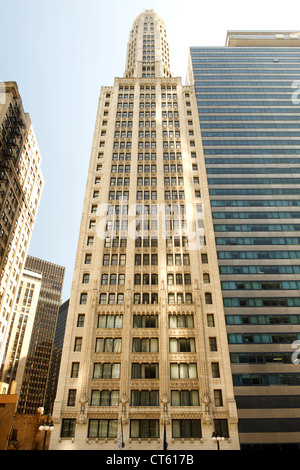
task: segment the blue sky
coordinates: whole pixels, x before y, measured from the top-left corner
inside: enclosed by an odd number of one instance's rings
[[[17,81],[25,111],[30,114],[42,157],[42,169],[45,185],[34,231],[29,250],[29,254],[66,267],[63,300],[68,300],[70,293],[89,161],[100,88],[113,85],[114,77],[122,77],[125,67],[127,41],[134,19],[145,9],[154,9],[165,21],[169,38],[172,73],[185,79],[189,46],[224,46],[227,30],[272,29],[285,30],[299,30],[300,5],[298,0],[291,0],[284,10],[282,2],[254,0],[248,3],[237,0],[203,2],[199,0],[150,0],[149,2],[137,0],[0,0],[0,42],[2,46],[0,56],[0,81]]]

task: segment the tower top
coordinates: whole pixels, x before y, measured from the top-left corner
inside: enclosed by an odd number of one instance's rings
[[[127,52],[125,78],[143,78],[166,77],[171,77],[169,55],[169,46],[167,38],[165,23],[154,10],[144,10],[136,19],[131,30],[127,47]]]

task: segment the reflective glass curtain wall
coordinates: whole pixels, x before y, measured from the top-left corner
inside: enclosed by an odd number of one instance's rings
[[[300,390],[300,365],[292,363],[292,354],[296,351],[293,342],[299,339],[300,327],[299,323],[300,209],[300,106],[297,99],[297,81],[300,77],[300,49],[291,37],[273,34],[268,36],[270,47],[262,34],[261,46],[248,45],[241,48],[244,36],[236,36],[240,40],[228,47],[193,47],[190,52],[191,67],[190,77],[195,86],[203,143],[220,271],[236,399],[239,410],[239,429],[242,448],[263,448],[267,444],[275,444],[281,448],[299,443],[300,408],[297,396]],[[253,36],[252,44],[260,44],[260,36]],[[280,39],[280,47],[276,47],[276,39]],[[289,419],[293,407],[293,420]]]

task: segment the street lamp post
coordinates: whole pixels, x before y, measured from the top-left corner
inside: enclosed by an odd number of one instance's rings
[[[49,432],[47,431],[52,432],[54,428],[53,421],[49,422],[49,414],[46,421],[42,421],[39,427],[39,431],[45,431],[44,437],[43,446],[42,450],[45,450],[47,434]]]
[[[220,441],[224,441],[226,439],[222,436],[220,436],[215,432],[213,432],[212,435],[212,440],[216,442],[217,444],[217,450],[220,450]]]

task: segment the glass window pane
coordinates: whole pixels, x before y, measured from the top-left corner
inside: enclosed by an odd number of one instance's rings
[[[96,419],[90,419],[89,421],[89,425],[88,436],[92,438],[94,437],[98,437],[98,420]]]
[[[172,437],[175,438],[179,438],[181,437],[181,433],[180,420],[175,420],[177,419],[173,420],[172,421]]]
[[[106,326],[106,316],[104,315],[99,315],[98,318],[98,328],[105,328]]]
[[[97,379],[98,378],[102,378],[102,371],[103,367],[102,366],[104,365],[97,363],[95,363],[94,366],[94,371],[93,378]]]
[[[150,427],[149,420],[140,420],[140,438],[146,438],[150,437]]]
[[[200,438],[201,436],[201,421],[199,420],[191,420],[191,437],[196,438]]]
[[[171,393],[171,405],[174,406],[180,406],[180,392],[176,390],[173,390]]]
[[[114,316],[112,315],[108,315],[107,318],[107,328],[114,328]]]
[[[112,378],[120,378],[120,364],[113,364],[112,367]]]
[[[190,402],[191,406],[199,406],[199,394],[197,390],[192,390],[190,393]]]
[[[187,390],[182,390],[181,393],[181,406],[189,406],[190,404],[190,400],[189,391]]]
[[[159,404],[159,394],[157,390],[153,391],[150,391],[150,406],[158,406]]]
[[[141,391],[141,406],[149,406],[149,391]]]
[[[95,352],[103,352],[104,350],[104,339],[102,338],[97,338],[96,341],[96,348]]]
[[[158,438],[159,436],[159,420],[150,420],[150,437],[154,438]]]
[[[117,390],[111,392],[110,403],[111,406],[117,406],[119,403],[119,391]]]
[[[120,338],[116,338],[114,341],[114,352],[120,353],[121,351],[122,339]]]
[[[100,420],[99,423],[99,437],[107,437],[108,433],[108,420]]]
[[[131,420],[130,425],[130,437],[133,438],[138,438],[139,436],[139,420]]]
[[[195,364],[189,364],[189,378],[197,378],[197,365]]]
[[[118,421],[116,420],[109,420],[108,437],[112,438],[116,438],[117,437],[117,433]]]
[[[180,374],[180,378],[189,378],[189,375],[188,364],[179,364]]]
[[[171,378],[179,378],[179,368],[177,364],[171,364],[170,367],[170,374]]]
[[[170,352],[177,352],[177,339],[175,338],[170,338],[169,342],[170,346]]]
[[[103,364],[103,378],[111,378],[111,364],[107,363],[105,364]]]
[[[109,406],[110,402],[110,392],[107,390],[103,390],[101,393],[101,406]]]
[[[122,328],[123,320],[123,316],[121,315],[116,315],[115,318],[115,328]]]
[[[98,390],[93,390],[92,393],[91,402],[91,406],[99,406],[100,402],[100,391]]]
[[[187,420],[183,419],[181,422],[182,436],[180,437],[186,438],[190,438],[191,436],[191,420]]]

